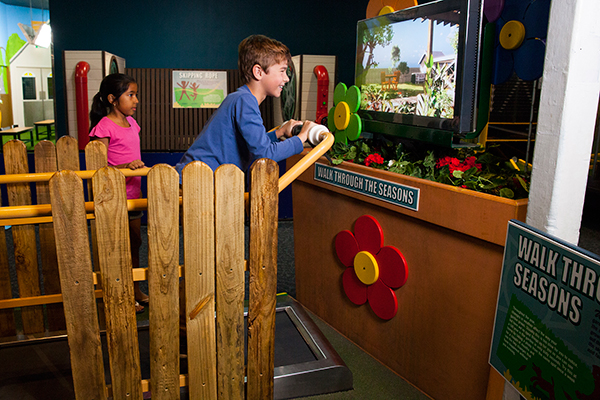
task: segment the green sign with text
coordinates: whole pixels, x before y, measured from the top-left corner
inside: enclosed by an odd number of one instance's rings
[[[541,399],[571,400],[586,399],[600,399],[600,262],[598,256],[557,239],[517,221],[511,220],[508,227],[490,358],[490,364],[501,374],[528,400]]]
[[[373,177],[317,163],[315,165],[314,180],[330,184],[357,193],[413,210],[418,211],[420,189]]]

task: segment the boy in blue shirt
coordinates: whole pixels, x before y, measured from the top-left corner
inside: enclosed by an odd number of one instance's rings
[[[236,164],[244,173],[253,161],[260,158],[268,158],[278,162],[301,152],[309,130],[316,123],[305,121],[301,131],[297,136],[292,136],[292,128],[302,122],[291,120],[285,123],[277,131],[266,132],[259,108],[267,96],[279,97],[283,87],[289,80],[286,72],[288,64],[291,60],[289,49],[281,43],[262,35],[252,35],[241,42],[239,46],[238,66],[245,85],[228,95],[218,109],[211,117],[197,138],[175,167],[179,174],[189,162],[197,160],[204,162],[214,171],[221,164]],[[283,137],[288,138],[282,142],[278,140]]]

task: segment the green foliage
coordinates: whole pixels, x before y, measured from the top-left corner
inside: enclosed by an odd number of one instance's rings
[[[505,159],[494,154],[495,147],[491,147],[486,151],[479,147],[458,149],[407,148],[402,144],[397,144],[386,139],[379,138],[378,140],[368,139],[360,139],[349,144],[337,143],[330,149],[329,153],[334,165],[338,165],[345,161],[362,164],[367,157],[372,154],[380,154],[385,161],[381,164],[371,164],[370,167],[424,179],[507,198],[516,199],[528,197],[530,174],[530,168],[515,169],[511,163]]]
[[[449,118],[453,118],[454,114],[453,109],[453,101],[450,95],[454,93],[455,86],[454,77],[454,64],[442,64],[434,65],[432,55],[426,63],[427,71],[425,82],[425,93],[418,95],[416,110],[416,114],[425,116]]]
[[[384,26],[372,27],[359,33],[359,37],[362,37],[362,41],[358,43],[356,72],[357,77],[364,76],[371,67],[377,67],[378,63],[374,59],[374,49],[378,46],[384,47],[390,44],[394,35],[391,25],[382,25]],[[356,81],[361,81],[358,77]],[[366,56],[366,63],[364,62]]]
[[[400,62],[401,52],[399,47],[395,45],[392,47],[391,56],[391,60],[393,64],[399,63]]]
[[[407,97],[402,90],[401,93],[393,91],[383,91],[381,85],[374,84],[369,85],[363,85],[361,88],[361,108],[370,110],[388,112],[408,114],[415,114],[415,104],[406,102],[400,103],[395,103],[391,100],[402,97]]]
[[[410,68],[408,66],[407,62],[403,61],[398,63],[397,69],[403,74],[406,74],[410,72]]]

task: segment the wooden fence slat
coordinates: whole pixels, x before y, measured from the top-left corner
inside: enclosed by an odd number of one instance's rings
[[[125,177],[121,172],[112,167],[104,167],[97,171],[92,179],[95,207],[99,260],[106,313],[107,329],[107,341],[109,353],[112,389],[114,399],[142,399],[141,374],[133,289],[133,280],[126,200]]]
[[[185,300],[185,307],[190,395],[192,399],[217,399],[217,394],[215,311],[215,259],[214,236],[214,183],[212,170],[204,163],[197,161],[188,164],[182,171],[184,248]]]
[[[57,158],[58,170],[63,170],[80,171],[80,165],[78,143],[77,139],[70,136],[62,136],[56,143],[56,152]]]
[[[152,398],[158,400],[175,400],[180,398],[179,379],[179,267],[179,175],[174,168],[164,164],[154,166],[148,174],[148,274],[149,296],[153,304],[149,311],[150,335],[150,363]]]
[[[85,213],[82,181],[73,171],[62,171],[52,177],[49,183],[55,234],[62,239],[57,242],[57,251],[65,314],[67,324],[69,345],[75,395],[77,400],[106,399],[106,393],[102,351],[96,309],[96,304],[89,247],[88,231]]]
[[[277,279],[278,182],[279,174],[278,164],[272,160],[260,159],[254,163],[251,169],[250,217],[249,270],[252,277],[249,283],[248,336],[247,399],[273,399],[275,318]]]
[[[41,294],[39,278],[35,229],[33,225],[12,226],[17,277],[20,297],[37,296]],[[29,173],[28,166],[26,148],[23,142],[16,140],[11,140],[5,144],[3,149],[6,174]],[[22,307],[21,312],[24,334],[40,333],[44,331],[44,326],[42,306]],[[28,183],[16,183],[7,185],[7,191],[10,206],[25,205],[31,205],[31,191]]]
[[[86,145],[85,150],[86,170],[97,170],[107,166],[107,148],[101,141],[91,141]],[[90,223],[92,235],[92,242],[94,266],[94,270],[99,271],[98,262],[98,256],[96,232],[96,221],[92,220]],[[93,201],[94,197],[92,187],[92,182],[88,180],[88,197],[89,201]]]
[[[0,300],[12,298],[12,289],[9,270],[8,254],[6,240],[6,235],[4,227],[0,227]],[[14,316],[14,309],[2,309],[0,312],[0,337],[15,336],[16,334],[16,330]],[[2,206],[2,202],[0,197],[0,206]]]
[[[42,264],[42,272],[44,287],[44,294],[57,294],[61,293],[53,223],[39,224],[40,257]],[[34,151],[35,173],[57,172],[57,157],[55,145],[51,141],[43,140],[35,144]],[[53,332],[66,329],[66,325],[64,311],[61,303],[46,305],[48,325],[49,331]],[[38,204],[50,204],[50,196],[48,182],[36,182],[36,192]]]
[[[244,323],[243,312],[244,288],[244,173],[232,164],[226,164],[219,167],[215,172],[215,240],[216,272],[217,336],[218,378],[217,378],[219,398],[230,399],[244,399]]]
[[[88,143],[84,149],[85,157],[86,170],[97,170],[107,166],[107,148],[102,142],[95,140]],[[98,254],[98,247],[96,231],[96,220],[89,220],[92,244],[92,255],[94,271],[100,272]],[[98,305],[98,315],[100,327],[105,330],[106,325],[104,305],[103,301],[100,299],[97,301]],[[87,185],[88,201],[92,201],[94,199],[91,180],[88,180]],[[102,288],[101,284],[97,287]]]

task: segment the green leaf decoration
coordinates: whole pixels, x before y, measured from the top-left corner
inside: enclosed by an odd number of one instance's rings
[[[353,141],[358,139],[359,138],[362,131],[362,122],[360,118],[357,114],[351,114],[349,124],[345,131],[346,131],[346,135],[348,139]]]
[[[336,130],[334,118],[335,116],[335,107],[331,107],[328,113],[327,122],[327,126],[330,132],[335,133]]]
[[[27,43],[19,37],[17,33],[14,33],[9,36],[7,43],[6,52],[6,61],[7,66],[13,56]]]
[[[334,105],[336,105],[340,102],[345,100],[347,89],[346,85],[341,82],[335,87],[334,92]]]
[[[348,105],[351,113],[357,112],[360,106],[360,98],[361,100],[360,89],[354,85],[347,89],[344,99]]]

